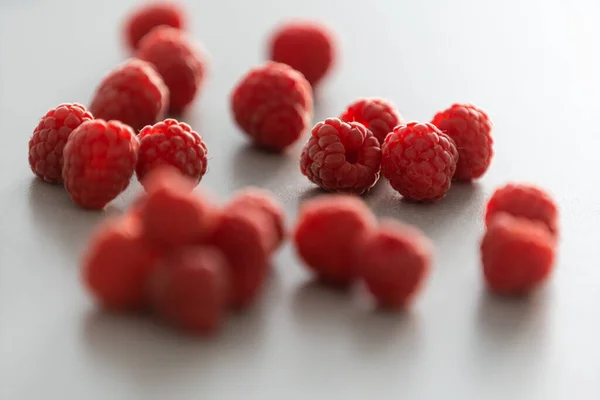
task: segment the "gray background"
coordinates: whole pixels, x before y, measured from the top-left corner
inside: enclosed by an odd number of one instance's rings
[[[27,164],[27,141],[40,116],[63,101],[87,103],[100,77],[125,57],[119,36],[120,21],[133,1],[29,0],[0,0],[0,399],[8,399],[432,399],[600,399],[599,246],[598,166],[599,152],[600,57],[598,52],[600,5],[596,0],[458,1],[245,0],[187,1],[193,35],[205,45],[211,56],[210,76],[201,97],[185,119],[204,137],[210,149],[209,171],[201,186],[224,198],[240,187],[252,184],[271,189],[286,206],[288,221],[293,221],[300,201],[318,193],[299,173],[297,162],[301,142],[283,156],[264,155],[250,148],[232,122],[227,96],[240,75],[262,60],[266,36],[277,22],[287,17],[314,17],[327,21],[338,34],[341,54],[337,68],[318,92],[315,121],[339,114],[346,104],[360,96],[381,96],[393,100],[407,119],[429,120],[434,112],[456,101],[473,101],[487,110],[495,123],[496,157],[488,174],[474,185],[454,185],[445,200],[435,205],[406,204],[383,180],[366,200],[377,214],[419,225],[436,244],[435,271],[412,311],[403,315],[377,312],[361,291],[348,296],[314,286],[288,245],[276,257],[277,273],[273,276],[261,302],[247,314],[230,317],[221,336],[211,340],[191,340],[155,327],[149,320],[111,317],[97,311],[79,285],[78,260],[92,229],[108,215],[122,213],[141,189],[136,182],[102,213],[85,212],[73,206],[62,189],[34,180]],[[549,286],[526,301],[501,301],[484,293],[478,256],[484,202],[496,186],[511,180],[534,182],[551,190],[561,207],[562,239],[556,272]]]

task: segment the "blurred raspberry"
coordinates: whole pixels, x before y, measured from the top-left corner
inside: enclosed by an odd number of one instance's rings
[[[139,7],[127,16],[124,25],[124,30],[123,34],[128,46],[133,50],[137,49],[140,41],[145,35],[158,26],[167,26],[179,29],[185,29],[185,15],[184,11],[180,6],[168,1],[161,2],[155,1]]]
[[[372,132],[374,136],[378,139],[379,143],[383,143],[387,135],[392,132],[395,127],[405,123],[397,110],[394,104],[386,100],[377,98],[363,98],[357,100],[348,106],[344,112],[339,118],[346,122],[359,122]]]

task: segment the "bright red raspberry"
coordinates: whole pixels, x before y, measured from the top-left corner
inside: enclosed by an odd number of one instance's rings
[[[393,132],[387,136],[382,147],[382,173],[389,181],[392,187],[407,199],[418,201],[431,201],[441,199],[450,187],[452,178],[455,172],[458,154],[455,144],[450,138],[433,125],[429,123],[410,122],[406,125],[401,125],[395,128]]]
[[[286,65],[272,62],[267,63],[250,70],[235,87],[231,96],[231,108],[238,126],[259,146],[280,152],[298,140],[308,126],[312,113],[313,101],[311,87],[304,77],[297,71]]]
[[[172,119],[167,119],[152,126],[147,126],[141,130],[138,136],[140,144],[136,173],[138,180],[143,181],[148,172],[162,165],[171,165],[198,184],[206,172],[207,168],[207,156],[208,150],[206,145],[199,134],[192,130],[190,126]]]
[[[431,268],[432,252],[433,245],[425,235],[416,228],[402,224],[393,220],[382,221],[379,228],[362,243],[362,252],[360,270],[360,275],[368,289],[383,307],[402,308],[408,306],[421,288],[427,277]]]
[[[329,118],[322,122],[317,123],[313,129],[310,138],[303,148],[300,158],[300,164],[301,172],[312,182],[326,190],[361,194],[372,188],[379,179],[381,166],[381,149],[378,141],[369,130],[359,123],[355,122],[346,123],[337,118]]]
[[[290,22],[279,27],[272,35],[269,46],[269,58],[274,61],[286,64],[297,70],[303,74],[311,85],[316,85],[329,71],[333,65],[335,57],[335,49],[333,36],[325,26],[312,22]]]
[[[78,127],[84,122],[93,119],[92,114],[87,111],[85,107],[79,104],[74,103],[72,104],[62,104],[55,108],[50,110],[42,117],[34,131],[32,136],[29,141],[29,162],[31,169],[35,175],[47,182],[52,183],[62,183],[63,150],[68,138],[73,130]]]
[[[64,184],[74,203],[82,207],[92,209],[101,209],[128,187],[136,162],[139,143],[131,128],[117,121],[105,121],[97,119],[84,122],[76,129],[71,134],[64,149],[64,163],[62,175],[64,180]]]
[[[492,124],[487,114],[482,110],[474,105],[468,104],[454,104],[449,108],[435,115],[432,121],[439,129],[453,139],[458,150],[459,156],[454,179],[459,180],[471,180],[481,177],[489,168],[493,155],[493,140],[491,134]]]
[[[488,288],[493,292],[504,295],[520,295],[525,294],[537,287],[547,280],[552,271],[555,257],[555,241],[546,227],[542,222],[516,217],[506,213],[500,213],[493,218],[481,243],[481,256],[483,268],[483,272]]]
[[[202,86],[205,74],[205,58],[202,50],[188,38],[187,34],[180,30],[166,26],[155,29],[144,37],[139,46],[136,57],[151,63],[162,77],[170,92],[169,103],[170,112],[180,114],[191,104]]]
[[[145,35],[158,26],[167,26],[183,30],[185,27],[185,15],[184,11],[180,6],[173,3],[165,1],[159,2],[156,1],[140,7],[127,16],[124,25],[124,30],[123,34],[128,46],[133,50],[137,49],[140,41]]]
[[[348,106],[344,112],[339,118],[346,122],[358,122],[362,124],[373,133],[380,143],[384,142],[386,136],[397,126],[405,123],[402,117],[396,108],[394,104],[386,100],[377,98],[363,98],[357,100]]]
[[[340,195],[326,195],[304,202],[300,209],[293,235],[293,239],[297,252],[309,269],[323,281],[330,284],[343,286],[349,284],[356,278],[359,271],[359,261],[360,251],[366,239],[373,229],[376,223],[375,218],[365,203],[355,197]]]
[[[131,59],[118,66],[105,77],[96,90],[90,106],[91,113],[97,118],[108,120],[117,120],[131,126],[137,132],[146,125],[150,125],[163,118],[168,105],[169,91],[158,72],[146,61]]]
[[[520,217],[542,222],[546,225],[553,236],[557,237],[559,232],[558,213],[558,207],[555,201],[547,192],[540,188],[529,184],[522,184],[510,183],[496,190],[488,202],[486,207],[485,218],[486,224],[488,227],[498,213],[508,213],[516,217]]]

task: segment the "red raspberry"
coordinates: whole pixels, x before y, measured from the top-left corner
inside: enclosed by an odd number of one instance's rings
[[[300,161],[301,172],[312,182],[329,191],[340,191],[361,194],[369,190],[379,180],[381,163],[381,149],[379,143],[372,133],[361,124],[356,122],[346,123],[334,117],[315,124],[310,138],[302,150]]]
[[[158,166],[145,175],[143,180],[139,181],[149,195],[159,189],[166,187],[173,191],[184,192],[192,192],[197,184],[190,177],[183,175],[179,169],[170,165],[166,164]]]
[[[543,223],[513,216],[505,213],[499,213],[490,223],[481,244],[481,253],[484,277],[490,290],[498,294],[509,295],[518,295],[525,294],[546,281],[552,271],[555,255],[554,239]]]
[[[150,125],[163,118],[168,104],[169,92],[158,72],[146,61],[131,59],[118,66],[105,77],[97,88],[90,106],[90,110],[95,117],[107,120],[117,120],[131,126],[136,132],[145,126]]]
[[[258,145],[279,152],[297,141],[307,128],[311,117],[313,104],[312,92],[309,84],[301,74],[286,65],[272,62],[252,69],[237,85],[234,89],[231,96],[231,108],[238,126]]]
[[[138,8],[126,18],[124,26],[124,36],[128,46],[132,49],[138,48],[139,43],[144,36],[156,27],[161,26],[168,26],[179,29],[184,29],[185,25],[184,10],[179,6],[171,2],[154,2]]]
[[[432,243],[418,229],[404,225],[393,220],[382,221],[378,230],[367,238],[362,245],[362,252],[360,274],[369,290],[382,306],[394,308],[406,307],[420,290],[430,271],[432,255]]]
[[[397,126],[405,123],[403,119],[397,110],[394,104],[386,100],[375,98],[363,98],[357,100],[348,106],[344,112],[339,118],[346,122],[358,122],[362,124],[373,133],[380,143],[384,142],[386,136]]]
[[[134,171],[139,143],[131,128],[117,121],[105,121],[96,119],[84,122],[76,129],[71,134],[64,149],[64,165],[62,174],[65,186],[75,204],[85,208],[96,209],[101,209],[128,187],[129,183]]]
[[[558,209],[557,205],[551,196],[542,189],[532,185],[510,183],[496,190],[488,202],[486,207],[485,220],[488,227],[497,214],[503,212],[508,213],[516,217],[520,217],[542,222],[546,225],[554,237],[558,236]]]
[[[63,150],[68,138],[73,130],[79,126],[83,122],[93,119],[93,116],[86,110],[84,106],[74,103],[75,104],[62,104],[55,108],[48,111],[41,119],[34,131],[29,143],[29,164],[34,174],[45,181],[51,183],[62,183]]]
[[[395,128],[393,132],[387,136],[382,147],[382,173],[389,181],[392,187],[407,199],[418,201],[432,201],[444,197],[451,184],[451,180],[456,168],[458,153],[453,141],[431,124],[411,122],[406,125],[401,125]]]
[[[298,254],[312,271],[323,281],[335,285],[346,285],[352,282],[357,276],[359,266],[358,257],[364,241],[374,228],[376,221],[366,204],[359,199],[351,196],[335,195],[328,195],[307,201],[301,206],[293,236],[295,246]]]
[[[492,124],[488,116],[484,111],[473,105],[469,104],[454,104],[450,108],[435,115],[432,121],[432,123],[454,140],[459,153],[459,157],[454,178],[458,180],[472,180],[480,177],[486,172],[490,165],[493,155],[493,140],[491,136]]]
[[[136,57],[151,63],[162,77],[170,92],[169,105],[171,113],[181,113],[191,104],[202,85],[205,72],[205,62],[202,50],[193,43],[183,31],[165,26],[154,29],[140,42]]]
[[[138,136],[140,143],[138,162],[136,166],[136,173],[139,181],[143,181],[148,172],[162,165],[170,165],[176,167],[180,172],[189,177],[197,184],[207,171],[207,157],[208,149],[201,137],[188,125],[172,119],[167,119],[152,126],[147,126],[141,130]]]
[[[303,74],[311,85],[317,84],[327,73],[331,69],[335,57],[333,36],[326,27],[312,22],[293,22],[282,25],[273,33],[269,47],[269,58],[274,61],[286,64],[297,70]]]

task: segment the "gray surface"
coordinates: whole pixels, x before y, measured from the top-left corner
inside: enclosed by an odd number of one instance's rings
[[[489,173],[474,186],[454,186],[446,199],[437,205],[421,206],[405,203],[382,181],[366,200],[378,215],[398,218],[420,226],[436,243],[435,271],[413,311],[403,316],[374,312],[367,298],[326,291],[312,285],[288,245],[277,256],[277,272],[260,304],[248,314],[230,318],[222,335],[213,340],[192,341],[154,327],[149,321],[110,317],[96,311],[79,284],[77,263],[91,230],[107,215],[123,212],[140,189],[136,182],[103,213],[84,212],[72,206],[63,190],[33,180],[26,161],[27,140],[40,115],[61,102],[87,102],[100,77],[123,58],[116,25],[132,1],[82,1],[0,0],[0,189],[0,398],[4,400],[53,399],[443,399],[600,399],[600,322],[598,167],[600,83],[598,49],[600,6],[596,0],[420,1],[287,1],[253,0],[189,1],[194,36],[202,40],[212,56],[211,74],[203,95],[186,118],[204,137],[211,151],[209,171],[201,185],[224,197],[246,184],[268,187],[285,203],[290,222],[294,219],[299,201],[316,193],[297,170],[298,145],[283,157],[267,156],[249,148],[229,117],[228,93],[239,76],[261,59],[265,36],[280,18],[295,16],[321,17],[339,33],[342,54],[337,71],[318,93],[316,119],[338,114],[352,99],[369,94],[393,99],[408,119],[426,120],[453,101],[472,101],[486,108],[494,120],[497,156]],[[527,302],[503,302],[485,295],[480,277],[478,253],[483,203],[495,186],[510,180],[533,181],[552,190],[561,206],[563,235],[556,273],[550,285]]]

